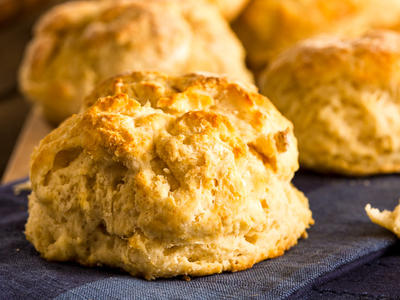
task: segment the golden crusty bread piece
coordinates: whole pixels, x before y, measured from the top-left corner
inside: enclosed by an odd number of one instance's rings
[[[234,29],[243,43],[248,53],[248,59],[252,69],[259,71],[284,50],[294,45],[298,41],[321,34],[328,33],[344,36],[358,36],[373,28],[391,28],[400,23],[400,0],[282,0],[253,0],[233,25]]]
[[[261,92],[268,97],[286,117],[294,123],[296,136],[299,144],[300,164],[317,171],[334,172],[351,175],[363,175],[400,172],[400,96],[399,92],[400,74],[400,35],[394,32],[384,31],[375,31],[358,38],[350,39],[342,39],[334,37],[320,37],[301,42],[280,55],[260,77]]]
[[[267,99],[251,89],[223,78],[192,74],[180,77],[169,76],[156,73],[139,72],[113,78],[103,83],[100,89],[104,94],[96,100],[89,97],[88,103],[94,103],[91,107],[69,118],[42,140],[32,157],[31,171],[32,193],[29,199],[29,217],[26,227],[26,236],[45,259],[63,261],[72,260],[90,266],[101,264],[122,268],[133,275],[150,279],[180,275],[198,276],[222,272],[243,270],[264,259],[278,256],[297,243],[298,238],[306,236],[306,230],[313,222],[307,198],[289,182],[298,166],[296,141],[290,124]]]
[[[252,77],[244,64],[244,51],[241,45],[215,6],[204,1],[190,0],[117,0],[113,1],[75,1],[57,6],[49,11],[37,24],[34,37],[27,50],[20,71],[20,86],[26,96],[43,107],[45,115],[52,123],[57,123],[79,110],[83,98],[101,81],[111,76],[128,71],[155,70],[173,74],[202,71],[224,74],[245,82],[252,82]]]
[[[371,220],[372,222],[385,228],[391,231],[397,235],[400,239],[400,204],[391,212],[387,210],[383,210],[381,213],[377,208],[372,208],[370,204],[368,204],[365,208],[366,212],[368,216]]]

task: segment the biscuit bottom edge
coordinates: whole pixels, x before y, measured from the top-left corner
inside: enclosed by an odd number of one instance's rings
[[[314,223],[307,199],[302,193],[289,183],[282,182],[282,187],[285,191],[286,199],[277,200],[284,206],[282,211],[271,212],[267,227],[264,231],[259,231],[252,234],[237,236],[233,234],[221,235],[216,238],[211,239],[175,242],[170,242],[146,237],[140,229],[136,229],[130,236],[123,236],[109,233],[104,223],[100,221],[94,228],[84,216],[85,212],[77,210],[64,218],[54,218],[54,211],[46,206],[44,199],[38,200],[34,191],[29,197],[29,215],[25,233],[27,238],[34,246],[41,256],[50,261],[75,261],[85,266],[107,266],[122,269],[134,276],[143,277],[148,280],[172,277],[181,275],[192,276],[203,276],[227,271],[234,272],[251,268],[254,264],[269,258],[273,258],[283,255],[285,251],[297,244],[298,239],[307,237],[306,229]],[[286,214],[282,215],[285,210]]]

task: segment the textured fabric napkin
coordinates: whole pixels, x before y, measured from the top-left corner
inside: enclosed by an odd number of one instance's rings
[[[304,240],[281,257],[259,263],[249,270],[235,273],[226,273],[198,278],[194,278],[188,282],[181,279],[158,280],[150,282],[132,277],[120,271],[106,268],[87,268],[71,263],[48,262],[42,259],[30,244],[25,240],[23,232],[27,214],[27,201],[26,194],[14,196],[11,185],[0,187],[0,299],[24,298],[47,299],[51,298],[62,299],[150,299],[171,298],[186,299],[247,298],[278,299],[295,295],[319,280],[357,261],[364,260],[394,244],[396,239],[393,234],[371,223],[363,210],[366,203],[382,208],[392,209],[398,202],[400,195],[400,176],[383,176],[364,179],[357,179],[322,176],[303,172],[296,175],[294,182],[309,198],[311,207],[316,224],[309,230],[309,238]]]

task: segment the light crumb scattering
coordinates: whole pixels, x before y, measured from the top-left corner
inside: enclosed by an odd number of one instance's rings
[[[14,195],[20,195],[21,193],[22,192],[27,191],[31,191],[31,183],[29,179],[25,181],[14,185],[13,188]]]

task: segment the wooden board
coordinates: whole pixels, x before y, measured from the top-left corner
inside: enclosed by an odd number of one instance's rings
[[[18,179],[25,177],[29,175],[30,157],[35,146],[37,146],[41,139],[53,129],[43,118],[39,109],[34,107],[30,112],[21,131],[17,142],[2,179],[2,183],[6,183]]]

